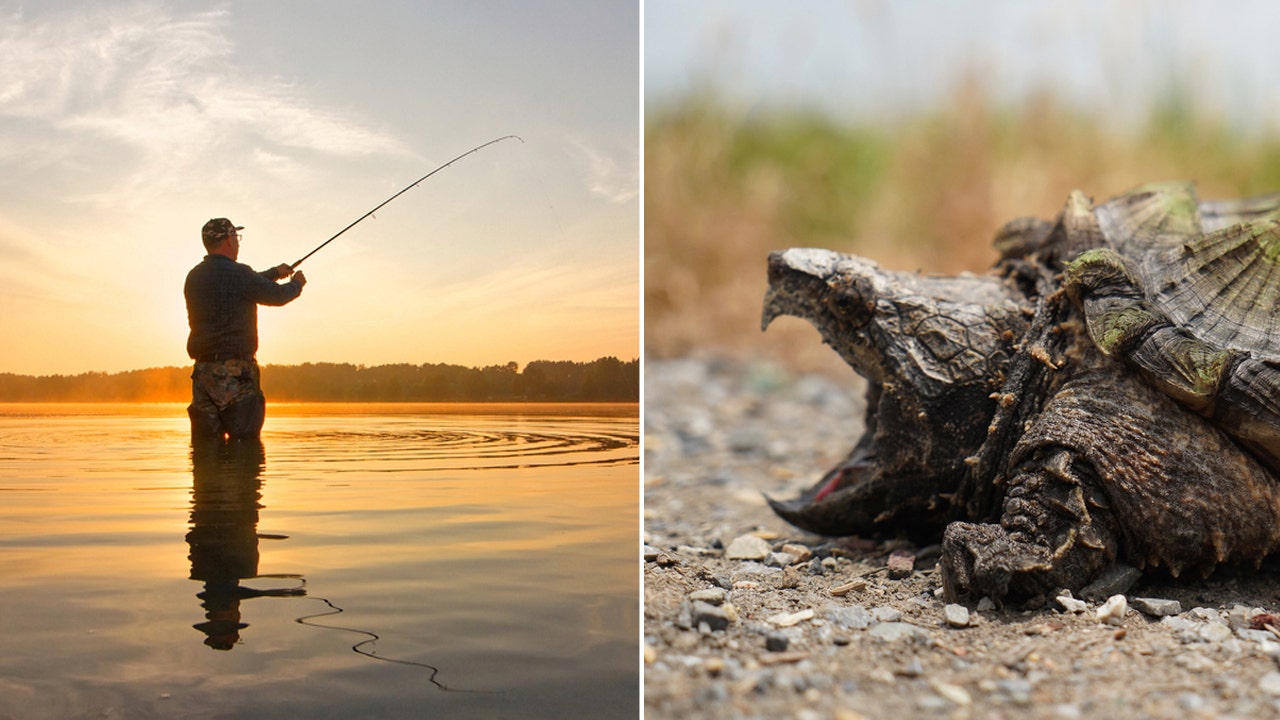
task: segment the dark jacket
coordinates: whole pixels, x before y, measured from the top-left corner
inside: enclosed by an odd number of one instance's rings
[[[223,255],[211,254],[188,273],[184,288],[190,331],[187,347],[188,354],[195,360],[211,360],[235,357],[252,358],[258,347],[257,322],[257,305],[281,306],[290,302],[299,296],[303,287],[295,280],[282,284],[275,282],[279,277],[274,267],[259,274],[247,265],[238,263]]]

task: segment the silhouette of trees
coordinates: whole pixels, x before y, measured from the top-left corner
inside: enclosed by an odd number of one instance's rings
[[[529,363],[522,372],[516,362],[478,368],[444,364],[394,364],[369,367],[334,363],[306,363],[299,365],[263,365],[262,385],[270,400],[283,401],[372,402],[487,402],[537,401],[548,402],[639,402],[639,361],[605,357],[589,363],[539,360]],[[0,402],[184,402],[190,399],[190,367],[164,367],[110,374],[94,372],[72,375],[33,376],[0,373]]]

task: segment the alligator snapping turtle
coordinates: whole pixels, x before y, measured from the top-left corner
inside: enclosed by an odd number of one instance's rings
[[[1280,544],[1280,196],[1200,202],[1190,182],[1146,185],[1097,206],[1077,190],[1054,221],[1024,218],[1009,223],[997,233],[998,264],[983,276],[934,277],[884,270],[869,260],[818,249],[793,249],[770,254],[762,326],[783,314],[805,318],[868,383],[865,431],[844,461],[794,501],[768,500],[778,515],[801,528],[831,536],[905,534],[922,542],[942,542],[942,584],[947,597],[1028,600],[1064,588],[1077,591],[1117,564],[1207,575],[1220,563],[1259,562]]]

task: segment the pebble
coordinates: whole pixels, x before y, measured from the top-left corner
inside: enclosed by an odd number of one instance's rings
[[[1121,625],[1125,614],[1127,610],[1127,602],[1124,595],[1117,594],[1110,597],[1096,612],[1096,617],[1099,622],[1111,625]]]
[[[1236,635],[1244,640],[1260,644],[1267,643],[1275,643],[1276,637],[1268,631],[1262,630],[1254,630],[1246,627],[1242,627],[1235,631]]]
[[[1222,617],[1218,610],[1212,608],[1202,607],[1196,607],[1189,612],[1195,618],[1207,621],[1221,621]]]
[[[700,601],[708,603],[712,605],[719,605],[723,604],[726,598],[726,591],[722,588],[717,587],[700,590],[690,593],[689,598],[692,601]]]
[[[845,607],[830,607],[823,613],[826,618],[841,628],[848,629],[862,630],[867,628],[873,623],[873,618],[864,607],[857,605]]]
[[[812,551],[807,547],[803,545],[792,543],[787,543],[782,546],[782,552],[793,555],[796,563],[803,563],[807,562],[813,558]]]
[[[916,626],[908,623],[894,621],[892,622],[882,622],[873,626],[869,631],[869,635],[885,642],[911,641],[925,642],[929,640],[928,633]]]
[[[921,677],[925,672],[923,665],[919,658],[912,658],[907,665],[901,668],[897,674],[907,677]]]
[[[1255,612],[1252,608],[1237,604],[1232,607],[1228,613],[1228,624],[1234,630],[1249,627],[1251,619]]]
[[[1006,679],[998,682],[997,686],[1000,692],[1007,696],[1012,703],[1022,705],[1029,704],[1031,700],[1032,684],[1024,679]]]
[[[979,601],[976,608],[977,612],[989,612],[997,608],[994,602],[990,597],[984,596]]]
[[[780,627],[790,627],[815,617],[815,612],[812,608],[792,613],[782,613],[767,618],[767,621]]]
[[[1280,672],[1271,671],[1265,674],[1258,680],[1258,688],[1269,695],[1280,696]]]
[[[769,556],[771,552],[769,544],[760,537],[748,534],[735,538],[726,549],[725,558],[733,560],[763,560]]]
[[[937,680],[930,680],[930,684],[934,691],[954,704],[962,706],[969,706],[972,702],[971,696],[964,688]]]
[[[796,564],[797,560],[795,556],[786,552],[770,552],[765,561],[765,565],[773,567],[787,567],[791,565]]]
[[[733,605],[726,603],[720,607],[701,601],[695,601],[692,605],[692,623],[694,627],[700,627],[705,623],[711,631],[722,631],[727,629],[729,625],[737,620],[736,610]]]
[[[1231,638],[1233,634],[1231,630],[1225,623],[1219,622],[1208,622],[1199,627],[1199,633],[1200,637],[1204,642],[1213,643],[1218,643],[1223,642]]]
[[[790,640],[784,633],[772,632],[765,635],[765,642],[766,650],[773,652],[783,652],[788,649]]]
[[[1072,597],[1068,594],[1055,597],[1055,602],[1066,612],[1077,614],[1085,612],[1088,608],[1088,604],[1081,600]]]
[[[949,604],[944,607],[944,615],[947,625],[958,628],[968,627],[970,621],[970,614],[968,608],[962,605],[956,604]]]
[[[896,608],[888,606],[874,608],[871,612],[871,616],[875,620],[882,623],[890,623],[900,621],[902,617],[902,613]]]
[[[1131,602],[1134,608],[1140,612],[1149,616],[1156,617],[1162,617],[1179,615],[1182,611],[1180,602],[1176,600],[1149,598],[1133,598]]]
[[[659,548],[647,544],[643,545],[642,554],[644,561],[649,562],[655,561],[662,552]]]
[[[911,575],[914,568],[915,556],[911,553],[899,550],[891,553],[887,561],[888,575],[891,579],[902,579]]]

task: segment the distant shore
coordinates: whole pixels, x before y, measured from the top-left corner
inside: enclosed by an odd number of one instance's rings
[[[639,402],[639,360],[624,361],[607,356],[588,363],[537,360],[529,363],[522,369],[514,362],[480,368],[443,364],[394,364],[369,367],[343,363],[312,363],[262,366],[262,387],[272,402],[441,402],[445,403],[542,402]],[[34,376],[0,373],[0,402],[186,402],[190,397],[190,366],[153,368],[115,373],[90,372],[73,375]]]

